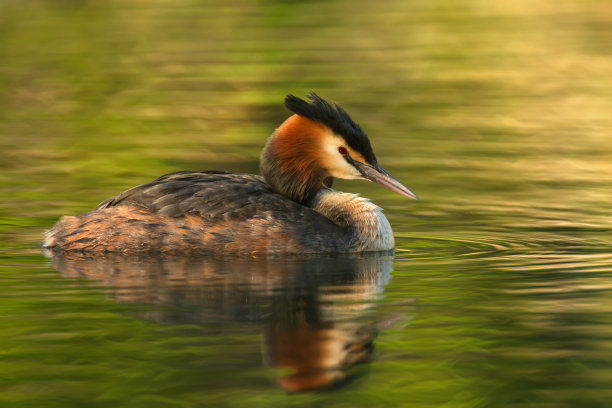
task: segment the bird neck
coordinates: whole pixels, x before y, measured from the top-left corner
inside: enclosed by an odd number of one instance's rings
[[[384,251],[394,249],[394,239],[390,224],[383,214],[382,209],[374,204],[369,200],[356,194],[340,192],[324,187],[314,199],[312,208],[346,231],[348,249],[352,251]]]
[[[317,151],[320,147],[316,136],[322,131],[321,126],[315,122],[301,116],[295,115],[287,119],[272,135],[268,140],[261,156],[260,167],[261,173],[274,192],[280,194],[289,199],[308,206],[326,182],[330,179],[330,175],[317,161]]]

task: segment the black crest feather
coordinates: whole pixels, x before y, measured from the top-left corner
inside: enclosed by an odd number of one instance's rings
[[[286,96],[285,101],[285,106],[291,111],[308,119],[319,122],[329,127],[335,133],[343,137],[351,148],[361,153],[370,164],[376,164],[376,160],[367,134],[362,130],[360,126],[353,121],[346,111],[336,103],[331,104],[319,96],[312,90],[307,96],[310,102],[304,100],[291,94]]]

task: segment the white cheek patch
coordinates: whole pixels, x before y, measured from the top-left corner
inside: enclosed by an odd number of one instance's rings
[[[323,151],[322,160],[324,167],[330,172],[331,176],[344,179],[361,179],[362,177],[358,170],[347,162],[345,158],[339,153],[338,148],[341,146],[347,147],[346,141],[329,130],[323,139],[322,150]]]

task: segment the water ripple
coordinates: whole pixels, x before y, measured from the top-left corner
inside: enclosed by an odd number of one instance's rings
[[[577,238],[549,239],[487,239],[422,238],[418,237],[399,238],[396,244],[396,257],[399,259],[460,257],[473,258],[512,257],[523,258],[532,256],[539,258],[564,254],[570,254],[592,258],[602,257],[604,258],[612,256],[612,247],[602,242]]]

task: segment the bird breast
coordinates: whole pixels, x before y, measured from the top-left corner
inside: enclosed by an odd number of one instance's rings
[[[394,246],[394,239],[391,227],[381,208],[374,204],[368,199],[361,197],[357,194],[341,192],[326,188],[320,191],[313,202],[312,208],[339,226],[345,228],[350,236],[350,245],[356,251],[380,251],[391,250]]]

